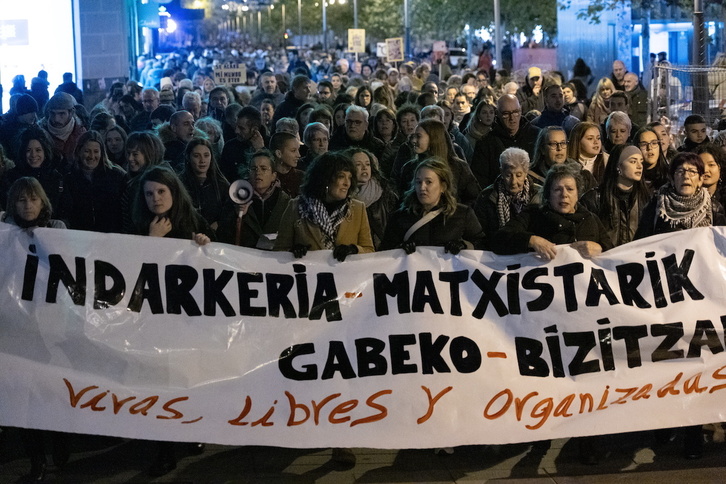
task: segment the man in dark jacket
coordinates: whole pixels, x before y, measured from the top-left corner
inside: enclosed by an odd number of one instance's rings
[[[54,93],[55,94],[62,92],[69,94],[75,98],[77,104],[83,104],[83,93],[81,90],[72,79],[73,76],[72,73],[67,72],[62,75],[63,83],[59,85],[56,89]]]
[[[260,109],[262,101],[265,99],[272,99],[275,106],[279,105],[284,99],[284,94],[280,92],[275,74],[271,72],[263,72],[260,76],[258,83],[259,84],[258,89],[254,92],[249,104],[255,108]]]
[[[532,120],[531,124],[539,128],[543,128],[549,126],[559,126],[565,129],[568,136],[572,129],[580,120],[570,114],[564,107],[564,97],[562,87],[556,84],[552,84],[545,88],[544,95],[545,108],[541,115]]]
[[[525,85],[518,90],[516,95],[523,115],[532,110],[540,111],[544,111],[544,97],[542,92],[543,80],[541,69],[537,67],[529,67],[525,81]]]
[[[245,106],[238,112],[236,127],[236,137],[226,142],[220,157],[219,167],[225,177],[231,182],[241,178],[240,167],[246,166],[250,155],[256,151],[262,148],[267,144],[263,134],[261,113],[255,108],[251,106]]]
[[[151,128],[150,115],[160,104],[160,98],[159,91],[153,87],[142,89],[141,99],[143,110],[134,116],[129,122],[130,131],[143,131]]]
[[[29,126],[36,124],[39,108],[35,99],[30,94],[21,94],[15,104],[15,107],[2,116],[2,121],[0,124],[0,143],[5,150],[6,155],[10,158],[15,158],[19,147],[19,138],[23,130]]]
[[[629,72],[625,74],[623,82],[625,92],[629,99],[630,112],[629,114],[632,121],[635,125],[643,126],[647,123],[648,107],[648,94],[644,87],[640,84],[637,74]]]
[[[276,109],[274,114],[272,128],[274,128],[278,120],[285,117],[295,118],[297,111],[303,104],[307,102],[311,92],[309,78],[303,75],[298,75],[293,78],[290,91],[286,93],[284,100]]]
[[[336,151],[345,149],[351,147],[360,147],[366,149],[372,153],[380,160],[385,149],[385,143],[372,135],[368,129],[369,124],[368,119],[369,114],[367,110],[361,106],[351,105],[346,109],[345,130],[340,130],[331,138],[329,147],[330,151]]]
[[[506,148],[515,147],[525,150],[532,158],[534,153],[534,145],[540,130],[526,121],[522,115],[522,110],[518,99],[512,95],[504,95],[497,101],[497,114],[492,130],[476,144],[471,162],[471,169],[481,187],[486,187],[492,184],[499,173],[498,159],[501,154]]]

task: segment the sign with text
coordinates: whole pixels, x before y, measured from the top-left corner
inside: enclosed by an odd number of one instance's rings
[[[227,63],[215,67],[214,70],[215,83],[218,85],[233,86],[241,85],[246,83],[246,65],[242,63]]]
[[[365,29],[348,29],[348,52],[357,53],[364,53],[366,44],[365,41]]]
[[[400,250],[351,257],[341,264],[327,251],[312,252],[297,260],[289,252],[271,253],[213,243],[199,248],[191,241],[51,229],[24,230],[0,223],[4,262],[0,267],[0,395],[0,425],[159,440],[299,447],[368,447],[415,448],[504,443],[692,425],[726,420],[726,341],[725,228],[696,229],[628,244],[589,261],[567,246],[559,246],[556,259],[546,263],[532,254],[502,257],[479,251],[465,251],[455,256],[427,247],[407,256]]]
[[[399,62],[404,60],[404,53],[403,38],[399,37],[400,38],[390,38],[386,39],[388,62]]]

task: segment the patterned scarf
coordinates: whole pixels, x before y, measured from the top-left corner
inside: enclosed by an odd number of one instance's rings
[[[508,223],[511,218],[511,208],[514,208],[515,215],[519,214],[522,210],[530,201],[529,190],[530,192],[530,183],[528,178],[525,178],[524,187],[519,193],[511,194],[505,184],[503,179],[500,176],[495,183],[495,187],[497,194],[497,205],[499,228],[501,228]]]
[[[339,207],[330,214],[322,201],[316,198],[310,198],[300,195],[299,200],[299,208],[298,210],[300,219],[307,220],[316,225],[320,228],[323,234],[323,244],[326,249],[334,250],[337,229],[349,212],[349,201],[347,200]]]
[[[682,196],[677,194],[672,184],[668,183],[660,188],[656,194],[657,200],[656,212],[660,218],[669,223],[672,228],[679,227],[683,229],[688,229],[698,227],[712,226],[712,207],[711,198],[706,189],[702,188],[692,196]]]

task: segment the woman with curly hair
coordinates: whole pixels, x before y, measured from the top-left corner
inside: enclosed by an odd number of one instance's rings
[[[351,159],[339,153],[329,152],[317,157],[306,172],[299,196],[290,201],[282,219],[274,247],[275,251],[291,251],[296,258],[301,258],[310,250],[332,250],[335,258],[339,261],[344,261],[348,255],[373,252],[374,248],[366,210],[364,203],[351,197],[357,189],[356,169]]]

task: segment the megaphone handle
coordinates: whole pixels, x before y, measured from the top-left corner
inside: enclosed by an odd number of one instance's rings
[[[237,217],[236,221],[235,240],[235,246],[239,246],[241,241],[242,221],[242,217],[243,213],[242,213]]]

